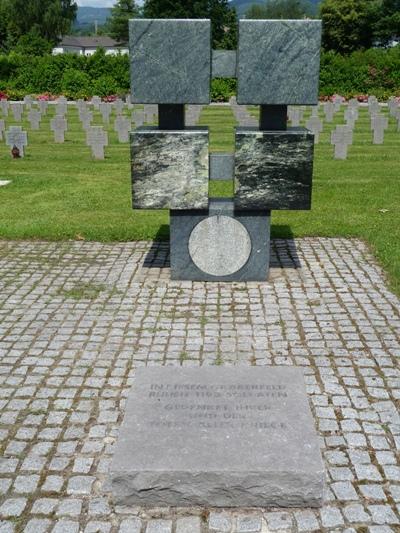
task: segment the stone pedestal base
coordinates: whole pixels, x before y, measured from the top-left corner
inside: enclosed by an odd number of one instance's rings
[[[110,480],[115,502],[124,505],[158,506],[265,507],[313,507],[322,505],[325,474],[313,419],[311,415],[301,369],[292,368],[242,367],[233,368],[207,367],[194,369],[172,368],[141,368],[137,370],[133,386],[128,399],[125,416],[116,445],[110,476]]]
[[[270,250],[270,212],[266,210],[240,211],[235,211],[233,201],[229,199],[210,199],[209,210],[170,210],[170,219],[171,279],[176,280],[209,281],[266,281],[268,277]]]

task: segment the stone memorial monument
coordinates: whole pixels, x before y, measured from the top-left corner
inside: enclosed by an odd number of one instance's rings
[[[321,26],[319,21],[298,21],[240,20],[239,51],[211,53],[209,20],[137,20],[130,21],[130,36],[132,71],[132,102],[140,104],[158,104],[158,127],[140,127],[131,133],[133,207],[140,209],[169,209],[171,221],[171,265],[173,278],[183,280],[266,280],[268,275],[270,214],[272,209],[310,209],[314,137],[312,133],[302,128],[287,128],[287,105],[315,105],[318,100],[318,79]],[[116,504],[155,506],[274,506],[285,507],[320,506],[323,499],[325,473],[301,369],[239,366],[234,368],[211,367],[193,368],[140,368],[136,372],[110,470],[110,484]],[[185,126],[185,104],[202,105],[209,103],[211,76],[227,75],[238,76],[238,104],[243,105],[260,105],[260,127],[237,127],[236,132],[236,154],[209,155],[208,128]],[[235,178],[234,198],[209,199],[208,180]]]
[[[239,20],[239,51],[210,51],[210,20],[159,20],[137,19],[130,22],[130,51],[132,76],[131,97],[134,104],[158,104],[158,127],[138,127],[131,134],[133,208],[138,209],[170,209],[171,278],[179,280],[216,281],[265,281],[269,276],[270,210],[309,210],[311,205],[314,135],[308,130],[298,127],[287,128],[288,106],[318,105],[318,92],[321,22],[312,20]],[[244,126],[236,128],[236,152],[223,158],[210,153],[208,127],[187,127],[185,120],[185,105],[205,105],[210,102],[210,77],[238,76],[238,105],[260,105],[259,127]],[[236,183],[234,197],[221,200],[208,197],[208,182],[222,175]]]

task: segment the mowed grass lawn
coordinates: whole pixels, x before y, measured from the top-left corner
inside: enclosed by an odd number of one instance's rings
[[[51,105],[48,114],[42,122],[40,131],[30,131],[27,121],[22,124],[28,130],[29,142],[24,159],[12,160],[4,141],[0,141],[0,180],[13,180],[10,185],[0,188],[0,239],[35,239],[58,240],[81,239],[96,241],[124,241],[168,238],[168,211],[131,211],[130,160],[128,144],[119,144],[112,128],[114,116],[108,128],[110,145],[106,150],[106,160],[93,161],[75,107],[68,110],[69,129],[65,144],[54,144],[49,124],[54,112]],[[368,242],[376,256],[388,273],[392,288],[400,295],[400,137],[395,120],[391,118],[383,145],[372,145],[369,115],[364,107],[360,113],[348,159],[344,161],[333,160],[333,148],[330,144],[330,132],[336,123],[344,123],[343,110],[337,114],[333,124],[324,123],[324,131],[316,148],[314,174],[313,207],[311,212],[272,212],[272,235],[277,237],[327,236],[356,237]],[[235,121],[229,106],[211,106],[203,110],[201,124],[210,125],[211,151],[233,151]],[[232,194],[232,183],[220,182],[210,186],[210,195],[228,196]],[[101,124],[100,114],[95,114],[95,124]],[[6,121],[7,126],[14,124],[10,114]]]

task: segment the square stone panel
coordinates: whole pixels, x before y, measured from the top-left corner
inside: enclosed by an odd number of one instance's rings
[[[211,28],[210,21],[201,19],[197,20],[155,19],[135,19],[130,22],[131,98],[133,103],[168,104],[208,104],[210,100],[211,56]]]
[[[209,158],[209,137],[208,128],[200,127],[174,131],[170,130],[164,131],[154,127],[144,127],[131,132],[131,157],[132,177],[133,209],[206,209],[208,205]]]
[[[235,182],[235,207],[241,209],[307,210],[311,208],[312,178],[313,167],[314,135],[309,131],[303,128],[290,128],[285,131],[260,131],[254,128],[236,128]]]
[[[202,505],[224,507],[278,506],[283,507],[318,506],[322,504],[325,473],[317,437],[306,393],[301,368],[237,367],[232,368],[204,367],[195,369],[163,367],[141,368],[136,370],[134,382],[127,401],[125,417],[115,447],[110,479],[115,502],[122,505],[173,506]]]
[[[238,85],[238,93],[237,100],[239,104],[302,105],[313,105],[318,103],[318,96],[321,38],[321,21],[315,20],[239,20]]]

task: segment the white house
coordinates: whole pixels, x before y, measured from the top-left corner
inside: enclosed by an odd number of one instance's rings
[[[56,55],[66,53],[74,53],[87,56],[93,55],[97,49],[102,48],[105,50],[106,55],[128,54],[129,50],[127,46],[120,43],[107,36],[93,36],[89,37],[83,36],[65,36],[57,47],[53,48],[53,55]]]

